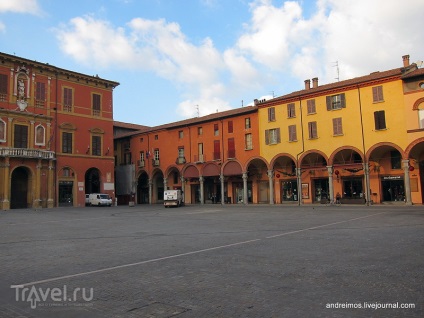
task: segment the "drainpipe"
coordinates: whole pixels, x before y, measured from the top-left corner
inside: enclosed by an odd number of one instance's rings
[[[56,163],[53,168],[54,174],[53,173],[54,179],[53,185],[54,189],[54,202],[56,202],[56,206],[59,206],[58,201],[58,195],[57,190],[58,192],[57,177],[57,171],[58,161],[57,152],[58,132],[58,72],[56,71],[55,73],[56,77],[55,82],[56,80],[56,86],[55,107],[55,115],[54,136],[54,151],[56,158]]]
[[[359,85],[357,85],[359,104],[360,116],[362,144],[362,148],[364,156],[364,161],[363,166],[364,170],[365,182],[365,193],[366,205],[369,206],[370,204],[370,187],[369,170],[369,166],[367,158],[365,158],[366,153],[365,149],[364,130],[363,122],[362,107],[360,89]]]
[[[300,110],[301,131],[302,145],[302,151],[297,154],[296,157],[296,173],[297,179],[298,199],[298,204],[300,207],[302,199],[301,179],[301,169],[299,165],[299,155],[301,155],[304,151],[305,150],[304,143],[303,124],[303,119],[302,106],[301,97],[299,94]]]

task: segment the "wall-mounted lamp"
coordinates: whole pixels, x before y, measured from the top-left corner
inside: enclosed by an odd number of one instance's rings
[[[87,149],[86,154],[88,154],[90,150],[90,146],[88,145]]]
[[[110,151],[109,147],[108,147],[106,152],[105,155],[108,155]]]
[[[339,174],[340,174],[339,170],[335,170],[334,172],[336,176],[337,180],[338,183],[339,181]]]

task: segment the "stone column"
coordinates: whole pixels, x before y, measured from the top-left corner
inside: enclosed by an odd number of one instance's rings
[[[331,203],[334,202],[334,194],[333,177],[333,166],[327,166],[328,175],[329,185],[329,199]]]
[[[404,159],[406,160],[402,160],[402,166],[404,171],[404,175],[405,193],[406,205],[412,205],[411,189],[410,185],[409,166],[409,159]]]
[[[28,133],[28,140],[29,138],[28,148],[34,148],[34,143],[35,137],[34,139],[35,134],[34,127],[35,121],[30,121],[30,131]]]
[[[224,196],[225,192],[224,189],[224,183],[225,179],[223,174],[220,175],[221,187],[221,204],[224,205],[225,203]]]
[[[269,187],[270,193],[269,204],[274,204],[274,187],[273,174],[273,170],[268,170],[267,174],[269,179]]]
[[[34,189],[33,208],[36,209],[41,207],[40,202],[41,202],[40,198],[41,178],[42,161],[43,160],[39,159],[36,166],[36,173],[34,186],[36,187]]]
[[[200,203],[203,204],[204,204],[204,178],[203,176],[199,176],[200,190]]]
[[[243,202],[246,206],[248,203],[248,196],[247,181],[248,177],[247,172],[245,172],[242,174],[243,184]]]
[[[298,203],[299,205],[303,204],[302,201],[302,190],[301,179],[302,173],[301,168],[296,168],[297,183],[297,187]]]
[[[149,204],[152,204],[152,200],[153,188],[153,181],[150,177],[148,181],[149,193]]]
[[[370,178],[369,163],[367,162],[366,161],[363,165],[364,170],[365,184],[365,193],[366,205],[370,205],[371,203]]]
[[[54,169],[54,164],[53,160],[49,160],[48,173],[48,178],[47,183],[48,181],[47,189],[48,193],[47,208],[53,208],[54,206],[53,192],[55,185],[54,183],[53,185]]]
[[[4,191],[3,196],[3,210],[9,210],[10,208],[9,192],[10,188],[10,161],[9,157],[5,157],[4,160],[4,174],[3,187]]]
[[[164,189],[165,191],[168,190],[168,183],[167,185],[168,181],[167,178],[165,178],[163,179]]]
[[[182,175],[180,178],[181,179],[181,183],[182,197],[182,201],[185,205],[185,179]]]

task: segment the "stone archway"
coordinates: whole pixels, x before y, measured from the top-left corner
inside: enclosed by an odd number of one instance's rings
[[[12,173],[11,180],[11,203],[10,208],[12,209],[27,208],[31,206],[29,198],[30,192],[30,184],[31,182],[30,173],[27,168],[23,167],[19,167],[14,169]]]
[[[95,168],[91,168],[86,171],[85,176],[85,186],[86,192],[87,194],[94,193],[100,193],[101,191],[101,182],[100,173],[99,169]]]

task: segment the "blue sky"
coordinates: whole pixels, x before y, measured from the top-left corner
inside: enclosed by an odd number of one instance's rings
[[[420,0],[314,0],[292,1],[269,0],[0,0],[0,51],[90,75],[98,74],[101,78],[121,82],[114,92],[114,120],[152,126],[197,116],[197,108],[201,115],[252,104],[253,100],[283,95],[304,88],[304,79],[319,78],[319,84],[334,82],[338,76],[341,80],[402,66],[402,55],[409,54],[413,63],[424,59],[423,23],[424,1]],[[336,60],[339,66],[337,74]]]

